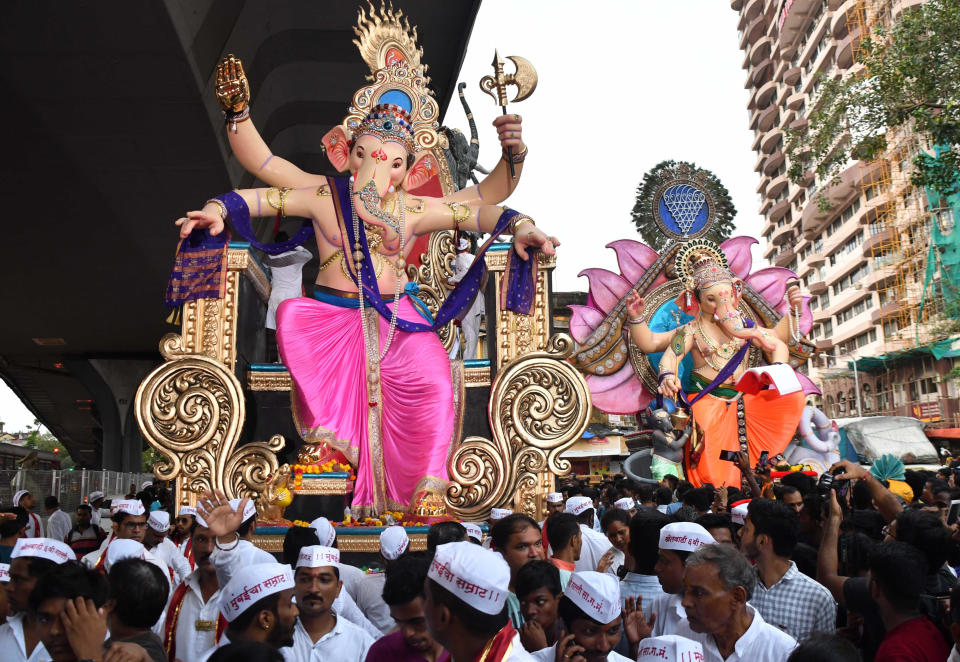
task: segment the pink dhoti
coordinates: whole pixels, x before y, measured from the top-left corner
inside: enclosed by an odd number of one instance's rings
[[[356,516],[378,515],[387,510],[408,510],[414,497],[425,492],[442,494],[447,484],[446,463],[454,427],[454,398],[448,357],[436,334],[429,332],[411,333],[395,330],[393,340],[377,374],[369,376],[380,384],[368,394],[368,373],[360,310],[303,297],[284,301],[277,310],[277,340],[282,360],[290,371],[294,385],[293,405],[296,422],[305,440],[312,444],[324,441],[342,452],[357,470],[351,512]],[[367,307],[368,320],[377,320],[380,351],[389,333],[389,321]],[[407,297],[400,299],[399,317],[412,321],[424,322]]]

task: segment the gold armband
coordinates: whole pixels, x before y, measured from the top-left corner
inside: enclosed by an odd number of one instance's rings
[[[451,202],[449,203],[444,203],[451,211],[455,229],[462,223],[470,218],[472,211],[469,205],[459,202]]]
[[[283,187],[279,188],[268,188],[265,196],[267,203],[273,208],[277,210],[282,217],[286,217],[285,210],[285,201],[292,189],[287,187]],[[270,198],[272,193],[276,195],[276,202]]]

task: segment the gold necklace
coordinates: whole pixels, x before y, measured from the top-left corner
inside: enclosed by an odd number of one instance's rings
[[[729,341],[722,343],[717,343],[704,331],[700,316],[698,316],[696,322],[696,327],[698,334],[703,340],[709,351],[705,352],[701,352],[709,366],[715,370],[720,371],[735,355],[740,348],[740,340],[735,338]],[[721,363],[717,365],[716,360],[719,359]]]

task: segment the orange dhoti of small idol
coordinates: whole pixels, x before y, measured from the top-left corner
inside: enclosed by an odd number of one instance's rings
[[[688,480],[697,488],[708,482],[717,487],[722,485],[739,487],[741,478],[739,468],[733,463],[719,458],[722,450],[740,451],[737,400],[713,396],[708,394],[692,405],[694,420],[698,421],[705,431],[704,448],[696,467],[688,467]],[[805,394],[800,391],[782,396],[775,390],[764,390],[755,395],[742,394],[747,445],[751,467],[756,464],[762,451],[767,450],[771,457],[783,452],[795,433],[805,404]],[[690,393],[691,400],[696,394]]]

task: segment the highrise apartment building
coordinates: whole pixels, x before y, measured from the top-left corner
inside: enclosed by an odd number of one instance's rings
[[[763,256],[772,264],[791,269],[799,276],[803,290],[810,294],[814,320],[812,336],[819,354],[807,364],[810,377],[824,389],[823,407],[832,417],[876,413],[917,414],[916,405],[948,397],[948,385],[943,377],[953,364],[931,360],[893,372],[857,374],[856,380],[837,377],[852,359],[895,354],[928,339],[929,320],[938,313],[936,296],[920,307],[931,218],[924,193],[909,184],[911,162],[921,145],[912,133],[890,134],[887,152],[874,162],[849,162],[840,176],[840,183],[830,186],[808,171],[801,183],[790,182],[787,129],[803,129],[820,101],[819,92],[823,79],[854,75],[861,66],[856,61],[860,41],[877,23],[890,24],[924,0],[731,0],[731,8],[739,13],[738,29],[749,98],[747,106],[756,159]],[[941,406],[940,421],[955,416],[955,406],[948,412]],[[817,204],[822,194],[830,205]]]

